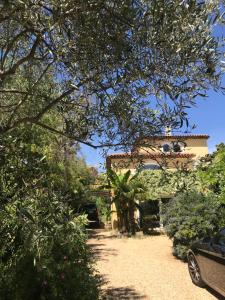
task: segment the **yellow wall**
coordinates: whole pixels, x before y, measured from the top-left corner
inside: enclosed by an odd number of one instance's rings
[[[187,146],[186,147],[182,153],[188,153],[195,154],[196,158],[204,156],[208,153],[207,138],[187,138],[183,139],[169,138],[166,138],[162,139],[151,139],[145,142],[146,145],[152,146],[153,144],[153,148],[144,146],[139,147],[135,149],[138,152],[143,154],[152,153],[156,153],[161,152],[161,148],[163,144],[169,144],[176,141],[185,142]]]
[[[128,158],[119,158],[111,159],[111,166],[116,172],[120,173],[124,173],[129,170],[131,170],[131,173],[134,174],[136,173],[136,169],[140,166],[140,163],[145,165],[146,164],[156,164],[161,166],[167,169],[176,169],[182,167],[182,166],[186,168],[193,168],[193,167],[195,163],[195,158],[174,158],[169,157],[167,158],[158,158],[155,160],[147,158],[142,160],[141,162],[137,160],[136,161],[132,161]]]

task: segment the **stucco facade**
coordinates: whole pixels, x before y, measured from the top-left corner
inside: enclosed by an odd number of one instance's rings
[[[138,167],[148,165],[155,165],[162,166],[168,169],[175,169],[179,166],[186,165],[190,168],[193,168],[198,159],[208,154],[208,148],[207,141],[209,137],[208,135],[200,135],[174,136],[160,136],[150,137],[147,139],[140,141],[138,141],[134,147],[132,152],[128,153],[118,153],[107,156],[107,166],[112,168],[119,172],[124,172],[130,169],[134,174]],[[167,152],[162,148],[166,145],[170,146]],[[174,146],[178,145],[178,149],[174,150]]]

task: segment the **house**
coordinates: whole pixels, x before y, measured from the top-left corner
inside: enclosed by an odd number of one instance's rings
[[[146,137],[136,142],[131,153],[117,153],[109,155],[106,160],[107,167],[111,167],[117,172],[123,173],[130,169],[133,174],[140,170],[155,170],[163,168],[170,170],[175,170],[179,168],[192,169],[194,168],[200,158],[208,154],[208,148],[207,141],[210,136],[201,134],[195,135],[172,135],[170,131],[167,131],[165,135],[152,136]],[[115,212],[112,216],[113,229],[116,227],[116,216]],[[159,205],[154,209],[159,210]]]

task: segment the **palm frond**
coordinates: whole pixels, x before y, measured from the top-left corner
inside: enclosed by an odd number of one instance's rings
[[[131,171],[129,170],[123,175],[122,182],[123,183],[127,183],[129,180],[131,173]]]

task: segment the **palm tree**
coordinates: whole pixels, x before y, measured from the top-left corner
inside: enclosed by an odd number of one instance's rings
[[[137,208],[136,197],[137,195],[146,192],[142,184],[136,180],[137,174],[131,177],[131,171],[129,170],[124,174],[118,174],[114,171],[112,169],[108,169],[107,174],[109,182],[107,187],[111,189],[113,193],[113,202],[115,203],[117,215],[118,223],[118,229],[123,232],[127,232],[133,234],[135,234],[136,229],[135,216],[134,217],[136,206]]]

